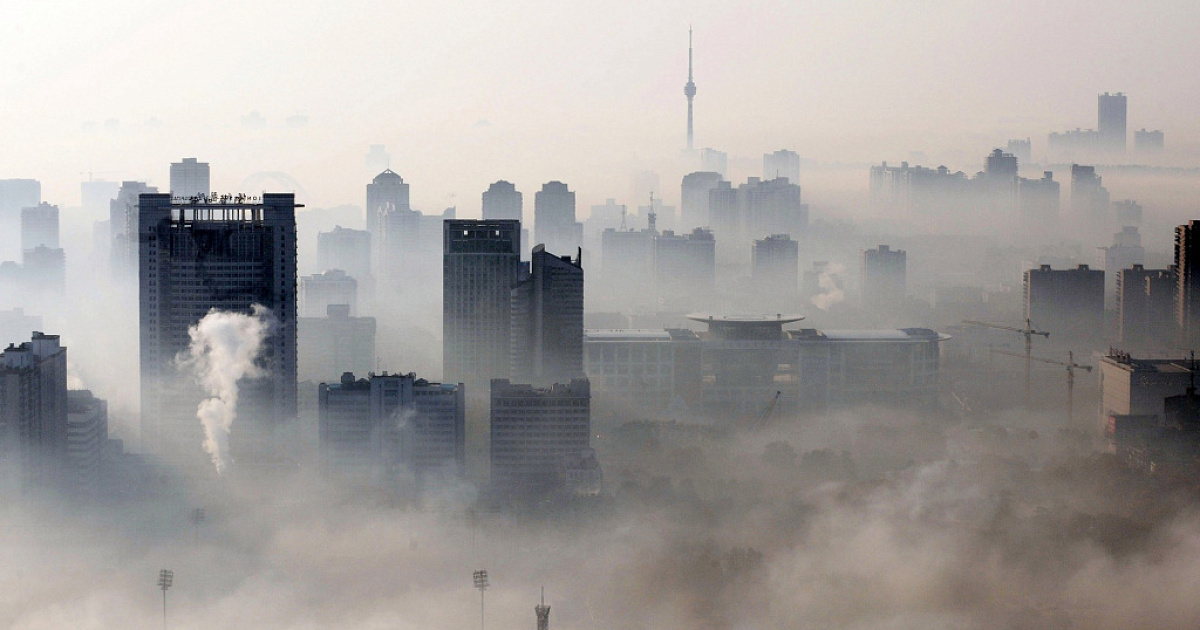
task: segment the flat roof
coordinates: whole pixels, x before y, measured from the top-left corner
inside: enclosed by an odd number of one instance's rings
[[[673,336],[665,329],[590,329],[584,331],[585,339],[597,341],[624,341],[628,340],[645,341],[670,341]]]
[[[716,322],[726,324],[743,324],[747,325],[769,323],[787,324],[803,320],[805,316],[796,314],[771,314],[749,315],[718,315],[706,313],[692,313],[685,316],[690,320],[705,323]]]

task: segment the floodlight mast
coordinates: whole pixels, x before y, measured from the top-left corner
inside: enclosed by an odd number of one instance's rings
[[[167,628],[167,614],[166,599],[167,591],[173,584],[173,579],[174,575],[172,570],[162,569],[159,574],[158,585],[162,591],[163,599],[163,624],[164,630]]]
[[[485,630],[484,601],[484,593],[490,584],[488,577],[487,569],[475,570],[473,576],[474,587],[480,590],[480,630]]]

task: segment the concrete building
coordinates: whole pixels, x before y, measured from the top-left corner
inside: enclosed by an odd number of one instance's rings
[[[1160,426],[1165,422],[1164,401],[1167,397],[1185,394],[1194,377],[1188,359],[1140,359],[1120,351],[1111,351],[1099,362],[1100,412],[1100,423],[1103,428],[1127,418],[1150,418],[1154,426]]]
[[[298,380],[316,383],[333,381],[344,372],[368,373],[376,368],[376,320],[372,317],[352,317],[348,306],[344,304],[330,304],[325,317],[300,317],[297,322],[298,340]]]
[[[1096,343],[1104,336],[1104,272],[1080,264],[1077,269],[1053,270],[1050,265],[1042,265],[1037,269],[1027,270],[1024,275],[1025,316],[1039,329],[1052,332],[1052,340],[1059,340],[1067,345]]]
[[[685,401],[698,400],[700,393],[700,338],[692,330],[682,329],[628,330],[587,330],[584,335],[585,370],[595,395],[617,405],[623,404],[638,409],[664,409],[674,403],[681,407]]]
[[[1061,195],[1059,182],[1053,180],[1053,171],[1044,171],[1042,179],[1018,178],[1017,185],[1018,205],[1022,219],[1031,223],[1042,223],[1056,221],[1059,215]]]
[[[1134,264],[1117,272],[1116,292],[1118,323],[1117,339],[1126,349],[1169,348],[1174,340],[1176,327],[1175,316],[1175,299],[1176,281],[1174,269],[1145,269],[1142,264]]]
[[[1134,132],[1134,141],[1135,147],[1138,151],[1153,152],[1157,152],[1162,151],[1165,145],[1164,138],[1164,133],[1160,130],[1155,130],[1149,131],[1144,128]]]
[[[173,196],[187,198],[212,194],[210,179],[210,164],[200,162],[195,158],[184,158],[179,162],[170,165],[170,191]]]
[[[37,206],[42,202],[40,181],[31,179],[0,179],[0,260],[16,260],[21,252],[20,231],[20,217],[22,209]]]
[[[699,170],[719,173],[723,178],[727,172],[728,153],[705,147],[700,152]]]
[[[875,249],[862,251],[862,290],[864,307],[876,311],[889,311],[893,312],[901,306],[905,300],[907,288],[907,253],[903,250],[892,250],[888,245],[881,245]]]
[[[107,401],[94,397],[89,390],[69,390],[67,394],[67,437],[68,489],[74,496],[82,498],[93,498],[99,495],[102,489],[101,485],[105,472],[105,459],[108,446],[108,418]]]
[[[601,264],[599,278],[602,292],[607,296],[617,299],[622,306],[627,308],[648,307],[656,300],[655,267],[655,241],[657,233],[648,229],[634,230],[621,230],[608,228],[601,235]]]
[[[580,257],[556,256],[546,251],[540,244],[533,249],[529,269],[523,269],[511,291],[510,331],[511,379],[538,384],[560,382],[583,376],[583,348],[584,274]]]
[[[751,276],[759,286],[774,293],[795,294],[799,292],[799,250],[798,243],[790,238],[789,234],[774,234],[762,239],[753,241],[751,257]]]
[[[655,279],[660,299],[670,304],[694,305],[698,299],[710,295],[715,285],[716,265],[716,241],[711,231],[698,227],[689,234],[676,234],[669,230],[655,237]]]
[[[369,231],[349,229],[337,225],[332,231],[318,233],[317,264],[319,270],[326,271],[333,269],[343,270],[352,278],[358,281],[360,288],[366,288],[371,278],[371,237]]]
[[[1200,221],[1190,221],[1186,224],[1178,226],[1175,231],[1174,252],[1174,268],[1176,272],[1176,326],[1180,337],[1178,340],[1182,347],[1195,347],[1200,344]]]
[[[789,150],[781,150],[763,155],[763,171],[762,180],[767,181],[782,178],[793,184],[799,184],[800,164],[800,158],[798,154]]]
[[[0,355],[0,474],[0,494],[39,489],[61,488],[69,479],[66,474],[68,467],[67,453],[68,437],[67,352],[56,335],[48,335],[34,331],[30,341],[15,345],[11,344]]]
[[[491,475],[493,485],[503,491],[515,493],[534,493],[548,490],[566,482],[561,477],[561,471],[567,458],[580,455],[590,447],[590,386],[587,379],[574,379],[565,384],[559,383],[546,388],[536,388],[527,384],[513,384],[507,379],[494,379],[491,383],[490,446]]]
[[[268,376],[241,383],[238,404],[238,421],[230,434],[230,456],[240,464],[272,463],[287,457],[288,446],[277,435],[297,417],[296,279],[296,204],[292,193],[265,193],[261,199],[243,197],[174,201],[168,193],[141,194],[139,224],[142,445],[151,453],[206,467],[208,460],[201,448],[202,432],[194,411],[203,396],[178,369],[175,357],[189,347],[189,329],[213,309],[248,314],[256,304],[267,308],[275,320],[258,361]]]
[[[681,231],[691,230],[697,227],[710,227],[709,199],[710,191],[716,188],[723,179],[721,173],[709,171],[697,171],[684,176],[681,187],[681,208],[680,225]]]
[[[535,195],[534,240],[543,244],[552,251],[570,251],[583,246],[583,224],[576,221],[576,204],[575,193],[569,190],[567,185],[558,181],[545,183]]]
[[[1110,246],[1097,248],[1095,262],[1097,267],[1105,273],[1105,286],[1106,302],[1114,305],[1116,301],[1117,281],[1120,271],[1145,264],[1145,251],[1141,244],[1141,239],[1137,226],[1124,226],[1121,231],[1113,235],[1113,241]]]
[[[500,180],[491,184],[488,189],[482,195],[482,219],[487,220],[523,220],[523,195],[515,189],[515,185],[505,180]]]
[[[138,267],[139,202],[141,194],[158,192],[156,187],[152,187],[143,182],[131,181],[123,181],[116,197],[109,204],[109,225],[111,232],[111,263],[113,272],[119,276],[134,276]]]
[[[1022,163],[1030,163],[1032,160],[1032,147],[1030,138],[1022,139],[1011,139],[1007,141],[1005,152],[1014,156]]]
[[[1127,97],[1122,93],[1109,94],[1108,92],[1098,95],[1098,127],[1099,139],[1103,149],[1116,152],[1125,152],[1127,144]]]
[[[366,189],[366,226],[372,237],[373,271],[384,284],[390,283],[392,279],[403,272],[406,250],[412,251],[419,237],[419,214],[411,209],[409,195],[409,185],[394,171],[388,169],[375,176]]]
[[[42,203],[36,206],[21,209],[21,235],[22,251],[29,250],[42,246],[52,249],[59,249],[59,210],[57,206],[46,203]]]
[[[23,252],[21,270],[21,280],[27,296],[37,296],[53,298],[60,298],[65,294],[66,266],[64,249],[58,248],[51,248],[43,246],[38,246]]]
[[[808,206],[802,203],[800,186],[783,178],[764,180],[749,178],[747,183],[738,187],[738,202],[742,218],[742,238],[747,239],[760,238],[772,234],[790,234],[799,241],[808,229]]]
[[[1071,205],[1075,212],[1096,221],[1102,221],[1107,219],[1110,208],[1110,198],[1107,189],[1103,187],[1101,177],[1096,174],[1094,166],[1086,166],[1072,163]]]
[[[637,208],[639,217],[646,217],[647,229],[664,230],[669,229],[673,230],[677,229],[678,219],[675,206],[665,205],[662,199],[657,197],[652,197],[648,205],[639,205]]]
[[[302,277],[300,284],[300,317],[323,317],[330,305],[348,305],[350,317],[357,316],[358,282],[341,269],[332,269],[323,273]]]
[[[491,379],[507,375],[510,370],[511,304],[510,291],[518,276],[520,244],[520,222],[512,220],[449,220],[444,223],[443,316],[443,352],[444,380],[466,383],[471,392],[484,392]]]
[[[321,463],[325,472],[340,481],[392,488],[408,472],[421,476],[432,474],[459,474],[465,460],[465,399],[462,385],[435,383],[419,378],[414,374],[369,374],[367,378],[357,379],[347,371],[337,383],[321,383],[319,390],[319,438]]]

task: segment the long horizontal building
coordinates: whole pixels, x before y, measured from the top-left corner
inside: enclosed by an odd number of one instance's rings
[[[684,408],[718,417],[740,417],[766,408],[778,396],[777,406],[782,410],[819,410],[867,403],[923,409],[936,406],[941,342],[950,338],[931,329],[851,330],[784,329],[785,325],[801,321],[799,316],[730,317],[695,314],[688,318],[708,325],[708,331],[674,330],[591,330],[584,332],[585,369],[597,398],[640,407],[659,408]]]

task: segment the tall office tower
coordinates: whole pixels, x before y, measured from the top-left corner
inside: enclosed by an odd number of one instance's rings
[[[1095,219],[1106,219],[1110,209],[1110,200],[1108,190],[1102,186],[1102,178],[1095,173],[1095,166],[1072,164],[1072,172],[1071,201],[1073,210]]]
[[[1037,269],[1024,271],[1025,315],[1035,327],[1051,332],[1051,340],[1057,340],[1069,346],[1080,344],[1096,343],[1103,338],[1104,288],[1104,271],[1089,269],[1088,265],[1079,265],[1077,269],[1053,270],[1050,265],[1042,265]]]
[[[416,215],[410,208],[409,185],[394,171],[388,169],[375,176],[366,189],[366,226],[372,236],[373,270],[383,281],[393,275],[392,268],[400,265],[400,249],[405,232],[415,233],[418,228]]]
[[[569,457],[577,456],[590,447],[590,387],[587,379],[572,379],[569,384],[558,383],[546,388],[536,388],[527,384],[515,384],[506,379],[493,379],[491,383],[490,442],[491,473],[493,485],[503,491],[514,493],[534,493],[549,490],[563,483],[561,470]]]
[[[298,352],[298,381],[331,382],[344,372],[368,373],[376,368],[376,319],[371,317],[352,317],[348,306],[344,304],[331,304],[323,317],[300,317],[297,322]]]
[[[1019,161],[1023,163],[1030,163],[1032,160],[1032,153],[1031,140],[1027,138],[1023,140],[1017,139],[1008,140],[1006,146],[1005,152],[1011,154]]]
[[[22,208],[21,213],[21,232],[22,250],[28,250],[41,246],[53,249],[59,248],[59,210],[57,206],[46,203],[42,203],[34,207]]]
[[[746,183],[738,187],[738,205],[742,228],[740,241],[772,234],[789,234],[801,238],[808,229],[808,205],[801,203],[801,187],[781,177],[765,181],[750,177]]]
[[[332,231],[318,233],[317,262],[319,270],[340,269],[359,282],[360,287],[368,284],[371,277],[371,238],[369,232],[336,226]]]
[[[489,189],[482,194],[482,219],[487,220],[523,220],[523,195],[515,189],[515,185],[505,180],[500,180],[490,184]]]
[[[1174,314],[1176,282],[1174,269],[1146,269],[1140,264],[1135,264],[1128,268],[1122,269],[1117,274],[1118,341],[1127,349],[1168,348],[1173,339],[1175,328]]]
[[[415,374],[370,374],[368,378],[356,380],[353,373],[345,372],[339,382],[321,384],[319,391],[319,442],[321,463],[327,474],[345,481],[363,483],[384,488],[395,484],[407,470],[418,474],[459,473],[465,461],[465,399],[462,385],[435,383],[417,378]]]
[[[116,197],[109,203],[110,217],[112,267],[114,272],[131,274],[137,270],[138,262],[139,205],[140,195],[147,193],[158,193],[157,187],[148,186],[145,182],[123,181]]]
[[[28,295],[54,296],[61,297],[65,291],[65,251],[60,248],[51,248],[40,245],[31,249],[25,250],[22,255],[22,268],[23,282]]]
[[[1145,264],[1145,251],[1141,244],[1141,239],[1137,226],[1124,226],[1120,232],[1113,235],[1113,241],[1110,246],[1097,248],[1095,265],[1105,272],[1105,283],[1106,299],[1115,304],[1116,298],[1118,273],[1122,270],[1130,268],[1136,265],[1140,266]]]
[[[1127,226],[1134,226],[1141,227],[1143,220],[1143,208],[1136,202],[1129,199],[1112,203],[1112,207],[1117,220],[1117,225],[1124,227]]]
[[[1140,151],[1153,152],[1162,151],[1165,145],[1164,140],[1164,133],[1160,130],[1155,130],[1149,131],[1144,128],[1134,132],[1135,149]]]
[[[718,172],[723,178],[727,171],[728,157],[727,153],[710,148],[703,148],[700,154],[699,170],[703,171]]]
[[[685,85],[684,92],[687,99],[688,106],[687,123],[687,149],[690,153],[694,148],[693,125],[693,100],[697,90],[693,77],[692,29],[689,27],[689,42],[688,59],[689,63],[688,80]]]
[[[81,498],[95,497],[99,492],[104,454],[108,444],[108,420],[107,401],[94,397],[89,390],[69,390],[67,394],[67,429],[68,489],[75,496]]]
[[[1193,220],[1176,228],[1174,247],[1174,265],[1177,280],[1175,313],[1180,345],[1184,347],[1195,347],[1200,344],[1200,221]]]
[[[519,381],[540,384],[559,382],[583,376],[582,352],[584,299],[584,274],[579,257],[556,256],[546,251],[542,244],[533,249],[528,271],[523,270],[511,291],[511,331],[510,336],[511,378]]]
[[[456,220],[445,221],[443,230],[443,380],[465,383],[473,395],[482,395],[490,379],[508,374],[510,367],[510,290],[518,275],[520,252],[520,222],[513,220]]]
[[[200,195],[208,195],[212,190],[210,183],[210,168],[208,163],[198,162],[196,158],[183,158],[181,162],[170,164],[170,193],[177,197],[194,197]]]
[[[202,448],[203,434],[195,413],[203,394],[196,390],[191,377],[178,367],[175,357],[189,347],[189,330],[213,309],[248,314],[256,304],[268,308],[274,319],[257,362],[266,376],[241,382],[236,421],[231,430],[229,446],[233,461],[245,464],[271,463],[283,459],[285,446],[275,434],[297,415],[296,293],[296,241],[295,210],[298,206],[292,193],[264,193],[261,199],[212,202],[173,201],[169,193],[147,193],[140,196],[139,238],[141,402],[143,447],[149,452],[180,459],[182,463],[208,464]]]
[[[638,230],[620,230],[609,228],[601,234],[601,265],[599,279],[606,296],[618,296],[622,305],[629,308],[650,307],[655,300],[655,284],[654,245],[656,233],[648,229]]]
[[[788,295],[795,295],[799,290],[799,277],[798,242],[791,239],[788,234],[773,234],[763,239],[754,241],[752,247],[752,278],[761,286],[771,291]]]
[[[709,201],[710,191],[718,187],[723,178],[720,173],[714,172],[697,171],[683,177],[681,189],[681,218],[680,225],[681,231],[691,230],[696,227],[710,227]]]
[[[1104,149],[1114,151],[1125,152],[1127,144],[1127,97],[1122,93],[1111,94],[1107,93],[1098,95],[1098,127],[1099,139]]]
[[[902,250],[892,250],[888,245],[881,245],[876,249],[864,250],[862,256],[862,291],[864,307],[871,309],[878,313],[885,312],[893,312],[902,305],[906,296],[906,252]]]
[[[535,195],[534,239],[551,250],[569,251],[582,246],[582,224],[576,221],[576,206],[575,193],[569,190],[567,185],[558,181],[552,181],[545,184]]]
[[[22,208],[38,206],[42,202],[40,182],[30,179],[2,179],[0,183],[0,260],[17,260],[21,251],[20,234],[20,216]]]
[[[984,174],[990,178],[1015,178],[1018,174],[1018,158],[1011,153],[1007,153],[999,149],[994,149],[992,153],[987,156]]]
[[[676,234],[669,230],[655,237],[655,277],[659,298],[671,306],[684,306],[685,310],[699,303],[713,291],[715,280],[716,241],[711,231],[698,227],[689,234]]]
[[[767,181],[779,178],[783,178],[793,184],[799,184],[800,158],[798,154],[789,150],[781,150],[763,155],[763,171],[762,180]]]
[[[739,190],[733,187],[731,182],[722,180],[709,192],[708,213],[708,221],[706,225],[721,242],[721,257],[723,264],[733,258],[739,258],[743,254],[734,251],[743,240],[743,215],[739,200]]]
[[[59,337],[34,331],[30,341],[15,345],[10,344],[0,356],[0,469],[0,481],[6,491],[59,487],[64,480],[67,463],[68,426],[67,367],[66,348],[60,345]]]
[[[1059,215],[1060,203],[1060,183],[1053,180],[1053,171],[1044,171],[1042,179],[1019,178],[1017,191],[1019,208],[1022,219],[1028,222],[1038,223],[1056,220]]]
[[[985,171],[979,181],[984,202],[994,210],[1001,212],[1006,215],[1016,211],[1018,207],[1018,189],[1019,185],[1018,162],[1016,156],[996,148],[986,159]]]
[[[330,305],[345,305],[349,307],[349,315],[357,316],[357,306],[358,284],[354,278],[347,275],[345,271],[338,269],[332,269],[322,273],[300,278],[300,307],[299,316],[304,317],[323,317]]]

